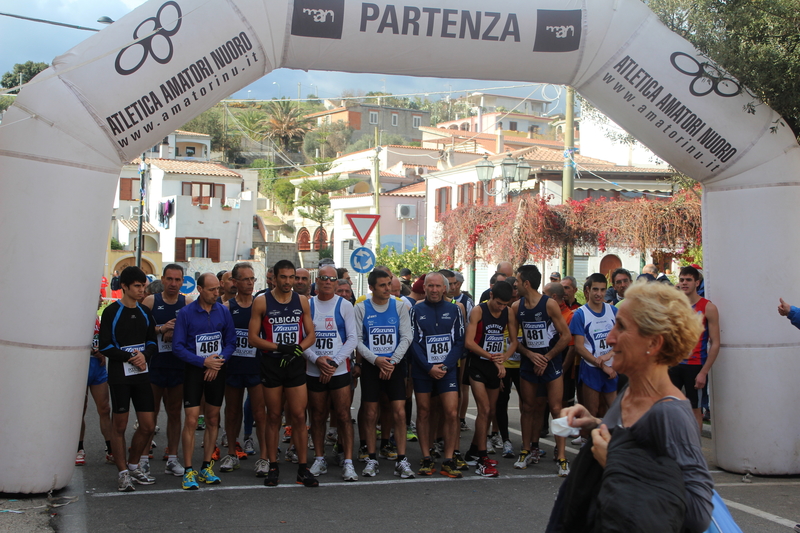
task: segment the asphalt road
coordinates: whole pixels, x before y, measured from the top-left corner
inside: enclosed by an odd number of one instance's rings
[[[259,531],[277,529],[288,531],[324,530],[328,532],[376,529],[385,532],[452,530],[471,531],[505,529],[544,531],[557,490],[562,481],[552,460],[552,437],[541,439],[540,444],[547,452],[547,457],[525,470],[513,470],[514,459],[503,459],[498,452],[500,478],[479,478],[469,469],[463,479],[449,479],[438,474],[406,481],[392,475],[392,462],[381,460],[381,473],[373,479],[360,476],[364,464],[355,462],[360,481],[348,484],[341,480],[339,467],[332,466],[328,447],[329,473],[320,477],[320,488],[310,489],[294,484],[295,465],[281,461],[281,486],[268,488],[253,474],[254,457],[242,462],[241,470],[220,474],[222,485],[201,487],[197,492],[180,490],[180,478],[164,474],[161,456],[166,440],[163,429],[156,437],[158,447],[150,468],[158,481],[152,486],[136,486],[136,493],[119,493],[116,489],[116,467],[104,463],[103,444],[91,400],[87,414],[86,466],[77,467],[71,483],[60,495],[80,495],[79,502],[60,508],[54,523],[57,530],[66,532],[173,531]],[[717,488],[744,532],[787,533],[800,518],[800,476],[755,478],[744,484],[740,475],[723,472],[714,466],[710,438],[702,439]],[[516,396],[512,394],[511,431],[516,451],[520,441]],[[422,456],[418,443],[408,443],[408,454],[414,468]],[[473,432],[461,432],[461,449],[466,451]],[[199,464],[202,432],[198,431],[195,464]],[[158,424],[165,429],[166,417],[162,409]],[[475,411],[471,408],[467,420],[472,425]],[[571,446],[567,456],[573,457],[577,450]]]

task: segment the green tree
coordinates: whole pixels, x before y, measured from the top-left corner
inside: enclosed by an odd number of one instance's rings
[[[234,162],[241,151],[241,134],[234,126],[228,127],[226,124],[224,105],[219,104],[202,113],[179,128],[188,131],[210,135],[211,139],[211,148],[215,151],[224,151],[224,157],[225,161]]]
[[[358,182],[358,179],[341,179],[339,173],[328,178],[316,179],[305,179],[298,188],[301,190],[301,198],[295,203],[299,206],[308,208],[298,210],[300,216],[314,221],[321,227],[326,223],[331,221],[333,217],[329,215],[330,201],[330,193],[344,189]]]
[[[303,143],[303,151],[307,158],[312,159],[317,157],[326,158],[332,158],[339,152],[344,152],[350,141],[353,129],[340,120],[332,124],[325,124],[316,129],[307,133],[304,138]],[[317,156],[317,150],[319,150],[319,156]]]
[[[436,101],[424,100],[419,108],[430,112],[430,122],[432,126],[445,122],[473,115],[474,113],[470,104],[465,100],[454,100],[450,98],[444,98]]]
[[[403,253],[399,253],[392,247],[383,247],[376,253],[376,264],[381,265],[386,265],[397,275],[402,268],[409,268],[413,276],[417,277],[432,271],[440,267],[436,263],[433,255],[428,248],[424,247],[420,250],[415,249],[407,250]]]
[[[267,116],[263,124],[268,136],[280,145],[284,151],[293,151],[302,144],[303,138],[310,128],[310,122],[304,115],[300,108],[289,100],[273,100],[264,105]]]
[[[273,191],[275,204],[283,213],[289,213],[293,210],[294,206],[295,187],[291,182],[292,177],[283,177],[285,178],[280,178],[275,181]]]
[[[251,168],[258,169],[259,181],[259,191],[272,200],[273,207],[275,204],[275,186],[279,178],[276,166],[274,163],[264,159],[254,159],[251,164]]]
[[[0,97],[0,113],[4,112],[7,109],[14,103],[14,96],[3,95],[1,96]]]
[[[374,148],[374,137],[371,135],[364,135],[354,142],[350,144],[345,148],[344,153],[350,153],[372,148]],[[394,145],[405,146],[411,144],[408,140],[398,134],[381,135],[381,145]]]
[[[746,109],[754,114],[762,101],[781,115],[796,137],[800,135],[800,85],[796,82],[800,74],[800,18],[797,0],[643,0],[666,25],[689,41],[712,60],[739,80],[754,99]]]
[[[40,62],[26,61],[28,62],[15,64],[12,70],[3,74],[0,80],[0,85],[4,88],[10,88],[19,85],[20,81],[20,74],[22,77],[22,85],[28,82],[39,73],[49,67],[48,63]]]
[[[267,118],[266,113],[259,109],[251,108],[235,115],[236,122],[242,131],[242,134],[259,143],[265,139],[267,135],[267,131],[264,126],[265,119]]]

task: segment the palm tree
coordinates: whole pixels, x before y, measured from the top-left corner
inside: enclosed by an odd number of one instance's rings
[[[284,151],[290,151],[291,148],[302,142],[304,136],[310,129],[310,123],[309,119],[305,118],[299,107],[287,100],[274,100],[267,103],[264,108],[268,116],[264,120],[263,125],[267,132],[267,136],[278,142]]]
[[[256,109],[250,109],[235,115],[236,122],[244,130],[243,133],[255,141],[261,143],[267,136],[267,132],[265,128],[265,123],[267,116],[262,110]]]

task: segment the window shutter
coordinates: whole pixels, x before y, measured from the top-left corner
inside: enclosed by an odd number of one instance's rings
[[[446,200],[445,213],[450,212],[452,209],[452,203],[451,196],[453,187],[447,187],[446,190]]]
[[[215,263],[220,262],[220,239],[208,239],[207,243],[208,251],[208,257]]]
[[[182,195],[185,196],[191,196],[192,194],[192,183],[190,182],[182,182]]]
[[[441,188],[435,190],[435,220],[437,223],[440,219],[440,216],[442,212],[441,197]]]
[[[186,253],[186,238],[176,238],[175,241],[175,258],[174,258],[176,262],[187,262]]]
[[[124,201],[133,201],[132,190],[132,178],[120,178],[119,183],[119,187],[120,191],[119,196],[119,200]]]
[[[496,197],[488,194],[487,205],[492,206],[496,205]],[[495,189],[496,185],[496,179],[495,181],[494,179],[489,181],[488,186],[489,190],[491,190]]]

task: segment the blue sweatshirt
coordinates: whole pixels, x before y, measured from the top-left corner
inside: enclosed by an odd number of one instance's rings
[[[795,327],[800,328],[800,308],[795,306],[791,306],[791,310],[787,317]]]
[[[414,359],[413,367],[421,369],[427,374],[435,364],[445,364],[449,369],[455,369],[457,362],[464,352],[464,325],[460,309],[456,304],[444,301],[433,303],[424,300],[417,303],[411,310],[411,320],[413,332],[413,337],[411,346]]]
[[[229,310],[219,303],[214,303],[210,312],[205,311],[198,300],[191,303],[182,309],[177,315],[173,337],[173,352],[175,356],[185,362],[202,368],[206,357],[216,353],[227,361],[236,349],[236,333],[234,324]]]

